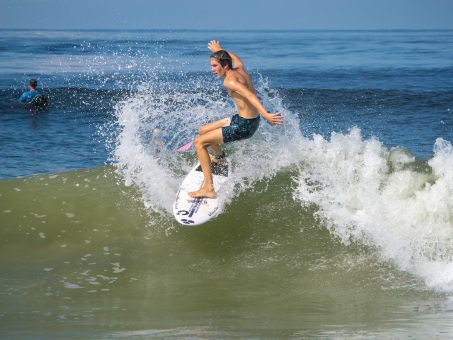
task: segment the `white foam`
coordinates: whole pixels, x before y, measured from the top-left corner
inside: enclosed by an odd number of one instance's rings
[[[453,184],[453,155],[451,144],[440,139],[436,141],[435,154],[428,164],[416,166],[414,158],[406,150],[399,148],[389,150],[376,139],[363,140],[358,129],[354,129],[348,134],[332,134],[330,142],[318,135],[304,146],[306,163],[301,168],[294,196],[304,205],[315,204],[319,209],[316,214],[324,221],[330,231],[346,245],[356,242],[375,248],[383,260],[395,263],[398,267],[423,279],[427,286],[440,291],[453,291],[453,209],[452,192]]]
[[[126,185],[134,185],[140,190],[145,207],[155,212],[170,214],[177,190],[182,180],[196,160],[195,154],[175,152],[177,148],[196,137],[198,128],[206,123],[233,115],[236,111],[231,99],[219,89],[219,84],[213,83],[214,91],[204,89],[193,83],[195,90],[187,91],[163,90],[160,80],[154,80],[142,86],[129,98],[118,104],[115,109],[118,129],[113,155],[118,171],[122,176]],[[297,119],[288,117],[284,127],[273,128],[263,120],[260,128],[253,138],[253,144],[249,141],[241,141],[225,147],[231,151],[234,147],[235,181],[229,185],[239,184],[244,188],[255,181],[273,175],[283,166],[289,165],[293,161],[290,149],[285,147],[296,136],[300,136]],[[264,91],[267,85],[262,80],[260,86],[266,106],[283,112],[278,96],[269,96],[269,91]],[[158,139],[164,143],[164,149],[156,154],[157,145],[152,132],[159,129]]]

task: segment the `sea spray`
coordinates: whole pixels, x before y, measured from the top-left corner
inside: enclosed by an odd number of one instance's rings
[[[183,75],[181,81],[193,85],[186,89],[172,89],[164,78],[155,77],[148,82],[143,84],[115,107],[115,141],[112,156],[126,185],[135,185],[140,190],[144,204],[155,212],[170,213],[176,192],[181,181],[196,161],[196,156],[193,149],[189,154],[174,151],[196,137],[200,126],[213,121],[233,115],[236,111],[233,102],[219,84],[214,83],[206,90],[206,79]],[[274,176],[278,171],[294,162],[294,157],[289,146],[291,142],[301,137],[297,118],[287,112],[283,106],[277,91],[271,90],[261,76],[255,76],[258,80],[257,84],[258,94],[271,112],[281,111],[285,117],[285,127],[273,127],[262,118],[260,130],[250,139],[229,144],[223,146],[229,155],[234,169],[234,179],[230,184],[229,193],[236,186],[238,192],[252,186],[254,182]],[[153,136],[157,129],[158,137]],[[155,144],[158,138],[159,146]]]
[[[380,142],[373,138],[366,140],[362,139],[359,129],[354,128],[347,134],[332,134],[330,142],[317,135],[306,146],[305,162],[300,166],[300,174],[295,180],[297,187],[293,195],[303,206],[314,204],[317,208],[316,216],[321,219],[330,232],[347,246],[352,242],[370,247],[376,250],[382,260],[391,262],[401,269],[423,279],[428,287],[441,291],[451,292],[453,288],[453,236],[452,193],[453,178],[451,167],[445,166],[453,161],[453,155],[450,143],[440,139],[436,141],[434,157],[423,167],[401,147],[389,150]]]

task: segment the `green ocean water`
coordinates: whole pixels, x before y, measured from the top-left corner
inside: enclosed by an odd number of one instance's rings
[[[179,226],[167,212],[155,213],[145,208],[135,187],[125,187],[111,166],[55,174],[46,174],[0,181],[1,246],[0,251],[0,336],[4,339],[35,339],[80,338],[93,339],[162,337],[167,338],[334,338],[379,339],[383,338],[446,339],[453,335],[452,318],[453,303],[448,294],[427,289],[421,280],[380,259],[374,248],[354,243],[346,245],[333,235],[314,214],[316,207],[303,208],[292,196],[294,170],[286,169],[270,180],[262,181],[233,198],[219,217],[204,225],[190,228]]]

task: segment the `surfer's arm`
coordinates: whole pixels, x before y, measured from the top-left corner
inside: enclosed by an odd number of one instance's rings
[[[244,65],[242,61],[238,56],[231,52],[227,51],[230,56],[231,56],[233,64],[233,67],[237,69],[239,68],[244,69]]]
[[[13,102],[24,102],[26,101],[27,93],[28,92],[24,92],[18,99],[12,99]]]
[[[264,107],[261,102],[255,94],[249,90],[246,86],[235,80],[225,80],[224,84],[226,88],[230,91],[235,92],[241,96],[249,102],[268,122],[274,126],[283,124],[283,117],[280,112],[273,114],[269,113]]]
[[[244,65],[241,59],[235,54],[229,51],[227,51],[230,56],[231,56],[234,67],[235,68],[244,68]],[[218,41],[213,40],[208,43],[208,48],[214,53],[222,49],[220,45],[219,41]]]

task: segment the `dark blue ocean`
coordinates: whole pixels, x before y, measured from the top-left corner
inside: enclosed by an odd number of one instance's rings
[[[0,40],[0,80],[1,124],[0,177],[5,178],[44,172],[49,172],[98,166],[109,162],[108,137],[99,133],[100,127],[115,118],[114,106],[130,92],[142,87],[191,91],[201,88],[207,92],[219,87],[219,83],[210,73],[207,40],[215,38],[241,56],[252,75],[266,83],[266,89],[277,91],[282,104],[291,114],[299,118],[301,132],[308,137],[315,133],[329,136],[331,132],[345,132],[357,126],[366,138],[375,136],[389,148],[397,146],[405,147],[417,157],[431,157],[436,137],[452,140],[453,43],[451,31],[277,31],[255,32],[150,31],[15,31],[2,30]],[[41,89],[52,98],[50,107],[42,113],[32,116],[23,108],[11,108],[7,99],[18,97],[26,88],[30,77],[38,78]]]
[[[371,339],[394,338],[452,338],[453,307],[453,30],[342,31],[90,31],[56,31],[0,30],[0,338],[33,338],[296,338]],[[222,215],[205,225],[190,229],[177,224],[170,212],[179,183],[196,160],[193,150],[181,153],[173,151],[194,138],[200,125],[235,113],[235,107],[219,80],[210,71],[208,42],[213,39],[241,57],[254,82],[258,95],[269,112],[282,111],[286,124],[275,128],[263,122],[252,139],[224,146],[234,167],[229,197],[223,197]],[[37,78],[39,89],[51,99],[48,108],[35,110],[28,105],[13,105],[10,101],[27,89],[29,78]],[[156,138],[164,143],[164,149],[156,155]]]

